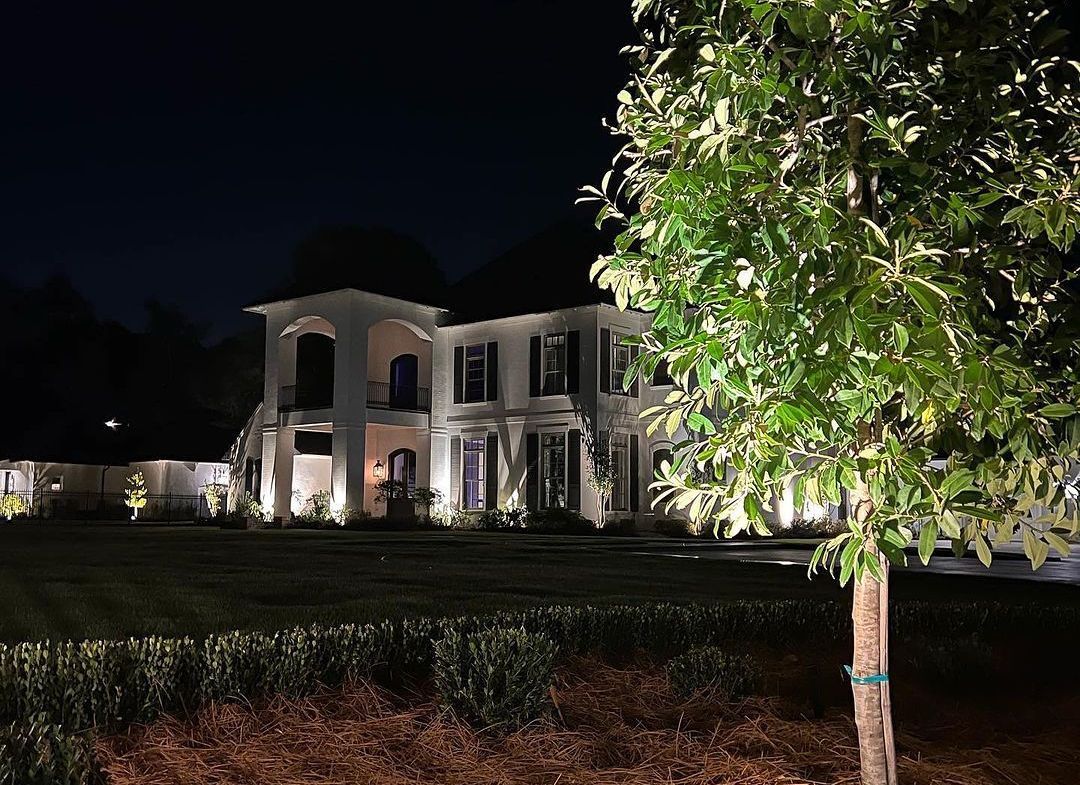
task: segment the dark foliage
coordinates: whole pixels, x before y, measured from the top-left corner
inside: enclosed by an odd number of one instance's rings
[[[676,694],[686,697],[701,691],[719,691],[732,698],[741,698],[754,694],[761,689],[763,679],[761,669],[748,655],[734,654],[714,645],[694,648],[670,660],[666,670],[671,685]]]
[[[519,727],[542,716],[550,704],[549,695],[558,648],[549,638],[539,634],[531,634],[521,629],[496,628],[469,634],[451,628],[434,647],[434,676],[443,702],[464,718],[482,727]]]

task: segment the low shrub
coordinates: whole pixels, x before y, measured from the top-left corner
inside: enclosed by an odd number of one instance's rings
[[[696,526],[686,519],[658,519],[653,523],[653,528],[656,533],[664,536],[676,538],[696,538],[702,536]]]
[[[816,518],[796,519],[787,526],[778,526],[772,527],[774,535],[778,537],[815,539],[833,537],[848,530],[847,520],[834,520],[826,515]]]
[[[475,528],[484,531],[504,531],[524,528],[529,515],[527,509],[522,507],[511,507],[485,511],[476,518]]]
[[[0,728],[0,783],[15,785],[87,785],[99,779],[90,741],[84,736],[67,734],[58,725],[50,723],[43,715],[37,715],[24,722]]]
[[[636,522],[634,518],[623,518],[606,522],[602,529],[597,533],[607,536],[637,536],[638,532]]]
[[[355,531],[429,531],[443,528],[437,524],[421,519],[375,517],[369,516],[361,518],[353,518],[347,521],[343,528]]]
[[[594,522],[584,517],[579,511],[562,508],[543,509],[529,511],[525,521],[525,530],[529,533],[569,534],[596,534],[598,530]]]
[[[925,636],[919,636],[909,641],[907,647],[910,652],[909,660],[915,671],[932,686],[958,692],[977,691],[994,676],[992,649],[980,635],[965,636],[933,639]]]
[[[674,692],[684,698],[698,692],[715,690],[734,698],[739,698],[754,694],[760,689],[762,678],[761,670],[749,656],[729,653],[716,646],[704,646],[691,649],[685,653],[670,660],[666,668],[669,681]]]
[[[483,727],[519,727],[542,716],[549,705],[557,647],[549,638],[520,629],[497,628],[474,633],[449,630],[434,648],[434,675],[442,700],[461,717]]]

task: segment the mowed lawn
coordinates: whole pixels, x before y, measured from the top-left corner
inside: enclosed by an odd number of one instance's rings
[[[660,551],[680,550],[679,543],[638,538],[584,538],[462,532],[229,531],[207,528],[103,525],[9,524],[0,526],[0,641],[46,638],[120,637],[146,634],[199,635],[226,629],[271,629],[315,622],[375,621],[389,617],[454,614],[555,603],[606,603],[792,597],[844,597],[828,577],[808,581],[804,568],[660,556]],[[909,574],[896,576],[896,596],[935,598],[1044,599],[1050,602],[1076,596],[1053,587],[981,578]]]

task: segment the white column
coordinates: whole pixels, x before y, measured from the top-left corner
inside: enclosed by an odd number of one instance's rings
[[[295,449],[295,433],[291,428],[281,427],[276,430],[276,437],[273,442],[274,453],[272,462],[273,472],[273,483],[272,492],[274,515],[287,519],[291,511],[294,455]],[[266,444],[268,440],[264,439],[264,474],[266,465],[265,460]]]
[[[365,460],[366,424],[354,425],[334,423],[332,433],[331,492],[335,504],[343,504],[352,511],[359,511],[364,509]]]

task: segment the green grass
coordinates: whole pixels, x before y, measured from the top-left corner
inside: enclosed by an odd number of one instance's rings
[[[842,593],[828,577],[808,581],[803,568],[662,557],[635,553],[678,545],[633,539],[563,537],[441,532],[384,533],[293,531],[232,531],[187,527],[16,524],[0,526],[0,639],[6,642],[42,638],[118,637],[156,633],[198,635],[232,628],[265,629],[315,622],[370,621],[391,617],[454,614],[555,603],[608,603],[665,600],[825,596],[838,597]],[[1057,587],[950,576],[897,575],[896,597],[1074,600],[1077,595]]]

